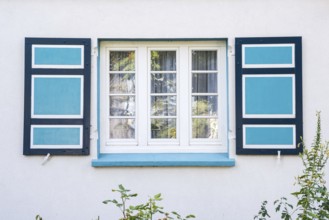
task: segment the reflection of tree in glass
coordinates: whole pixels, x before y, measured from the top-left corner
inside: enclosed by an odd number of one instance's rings
[[[200,138],[217,139],[218,137],[218,132],[217,119],[215,118],[196,118],[192,120],[192,137],[195,138]]]
[[[130,139],[135,138],[135,129],[134,120],[132,119],[111,119],[110,122],[110,138],[119,139]]]
[[[154,93],[175,93],[176,91],[176,74],[165,74],[162,73],[158,74],[151,74],[151,92]]]
[[[151,124],[151,137],[154,138],[166,138],[175,139],[176,137],[176,120],[174,119],[152,119]]]
[[[152,107],[151,112],[153,116],[175,116],[176,114],[176,96],[152,96]]]
[[[110,54],[110,70],[113,71],[134,71],[135,69],[135,52],[133,51],[111,51]]]
[[[195,115],[208,115],[209,111],[209,104],[210,104],[208,100],[202,99],[200,100],[194,101],[193,103],[192,114]]]
[[[154,71],[175,71],[176,69],[176,51],[151,51],[151,70]]]
[[[135,91],[135,74],[126,73],[124,74],[110,74],[110,92],[113,93],[134,93]]]
[[[192,96],[192,114],[195,116],[216,116],[217,114],[217,96]]]
[[[151,51],[151,70],[157,71],[160,70],[159,55],[158,51]]]
[[[113,116],[131,116],[135,115],[135,97],[133,96],[111,96],[110,101],[110,115]]]

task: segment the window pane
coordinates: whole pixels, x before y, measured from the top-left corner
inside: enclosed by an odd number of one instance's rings
[[[152,96],[151,99],[151,115],[154,116],[175,116],[176,114],[176,96]]]
[[[217,114],[217,96],[192,96],[192,115],[197,116],[216,116]]]
[[[217,139],[218,137],[218,122],[216,118],[196,118],[192,119],[192,138],[200,138]]]
[[[154,71],[175,71],[176,69],[176,51],[151,51],[151,70]]]
[[[151,138],[161,138],[172,139],[176,138],[176,119],[151,119]]]
[[[117,139],[134,139],[135,137],[135,120],[133,119],[110,119],[110,138]]]
[[[111,96],[110,99],[110,116],[131,116],[135,115],[135,96]]]
[[[110,71],[134,71],[135,69],[135,52],[133,51],[110,51]]]
[[[217,51],[194,51],[196,50],[192,51],[192,70],[217,70]]]
[[[135,93],[135,74],[110,74],[110,93],[114,94],[121,93]]]
[[[209,74],[203,73],[199,74],[193,74],[192,83],[192,93],[217,93],[217,75],[218,74],[214,73]]]
[[[152,77],[151,84],[151,93],[175,93],[176,91],[176,74],[151,74],[151,79]]]

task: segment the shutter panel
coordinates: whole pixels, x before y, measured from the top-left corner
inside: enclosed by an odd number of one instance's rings
[[[278,150],[283,154],[297,154],[303,150],[297,146],[303,133],[302,120],[302,49],[301,37],[273,37],[269,38],[236,38],[235,44],[236,50],[236,135],[237,139],[236,154],[278,154]]]
[[[90,83],[91,61],[91,39],[43,38],[25,38],[25,92],[24,115],[24,155],[44,155],[49,153],[53,155],[89,155],[90,113]]]

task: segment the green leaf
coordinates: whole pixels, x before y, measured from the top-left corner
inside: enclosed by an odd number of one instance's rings
[[[119,186],[118,186],[120,190],[125,191],[126,190],[121,183]]]

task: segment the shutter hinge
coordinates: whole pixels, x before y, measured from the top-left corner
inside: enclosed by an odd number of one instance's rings
[[[98,47],[93,47],[91,51],[91,56],[96,56],[97,58],[98,54]]]

